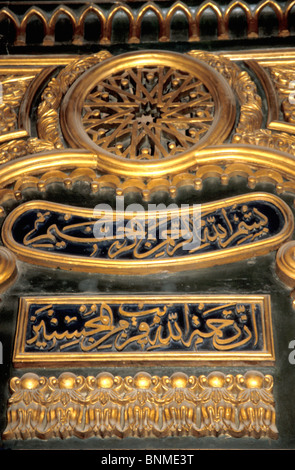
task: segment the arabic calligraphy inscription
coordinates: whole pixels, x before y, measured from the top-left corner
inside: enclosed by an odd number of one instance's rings
[[[146,361],[159,358],[177,360],[199,360],[213,355],[216,360],[226,357],[234,359],[245,357],[270,361],[274,360],[271,339],[271,324],[269,300],[267,296],[254,298],[226,296],[222,297],[179,296],[161,297],[130,296],[104,297],[49,297],[21,298],[14,361],[19,364],[32,358],[36,361],[64,360],[76,362],[77,359],[103,361],[112,357],[116,360],[126,358]]]
[[[215,264],[223,264],[276,249],[291,235],[293,228],[293,215],[286,204],[274,196],[262,193],[230,198],[212,203],[162,210],[124,211],[100,209],[88,209],[38,201],[33,201],[20,205],[6,218],[2,232],[3,242],[19,259],[48,266],[87,271],[98,271],[122,274],[142,274],[144,269],[151,273],[165,269],[173,270],[194,269]]]

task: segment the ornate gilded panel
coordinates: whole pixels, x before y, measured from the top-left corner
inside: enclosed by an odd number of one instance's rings
[[[278,23],[277,41],[292,36],[293,2],[286,6],[268,1],[253,7],[242,1],[222,7],[208,1],[197,7],[180,3],[129,3],[64,6],[17,10],[16,5],[0,8],[0,26],[16,33],[0,59],[0,215],[1,219],[0,276],[1,306],[1,432],[3,449],[37,449],[41,442],[45,449],[119,449],[184,449],[230,448],[291,449],[294,445],[294,368],[295,320],[293,308],[295,280],[294,203],[295,187],[295,85],[295,53],[292,47],[270,49],[249,47],[252,38],[262,39],[261,23],[268,8]],[[240,8],[246,17],[245,47],[231,48],[232,18]],[[211,10],[217,17],[217,42],[224,46],[209,47],[203,40],[203,20]],[[59,54],[60,16],[71,23],[70,47]],[[94,50],[86,47],[90,13],[101,24]],[[36,53],[28,55],[32,20],[43,25]],[[148,15],[156,15],[158,34],[156,41],[144,39]],[[178,43],[174,38],[176,17],[187,23],[187,40]],[[118,30],[126,35],[126,42],[118,40]],[[128,27],[123,27],[122,13],[128,17]]]
[[[287,205],[277,197],[262,193],[256,193],[245,197],[234,197],[211,203],[164,210],[153,204],[143,211],[117,210],[113,212],[111,207],[97,205],[94,210],[37,201],[22,204],[9,215],[4,222],[2,236],[4,245],[12,251],[17,258],[34,264],[81,271],[120,274],[142,274],[143,269],[148,269],[150,273],[163,270],[178,271],[229,263],[235,260],[247,258],[254,254],[258,256],[266,252],[275,250],[291,237],[294,226],[293,214]]]
[[[274,354],[270,299],[262,296],[253,297],[211,296],[142,296],[126,295],[124,296],[79,297],[71,296],[21,298],[13,360],[15,366],[24,367],[29,363],[35,366],[52,365],[58,362],[68,366],[93,364],[100,365],[141,362],[146,365],[161,362],[179,365],[189,364],[193,365],[210,362],[217,364],[252,362],[274,363]]]

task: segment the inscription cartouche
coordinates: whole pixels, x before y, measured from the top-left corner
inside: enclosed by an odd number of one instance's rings
[[[210,203],[187,207],[183,209],[144,211],[138,215],[133,212],[124,211],[93,210],[40,201],[32,201],[19,206],[6,217],[1,234],[4,244],[21,260],[34,264],[71,270],[126,274],[138,274],[160,272],[164,269],[170,271],[188,270],[233,262],[250,257],[257,256],[276,250],[292,236],[294,222],[291,210],[280,198],[266,193],[255,193],[242,196],[238,196]]]
[[[22,297],[20,301],[13,362],[16,367],[25,367],[29,363],[36,366],[51,365],[101,363],[176,363],[227,362],[257,362],[270,364],[274,363],[274,354],[270,300],[269,296],[205,296],[189,295],[149,296],[141,295],[61,296]]]

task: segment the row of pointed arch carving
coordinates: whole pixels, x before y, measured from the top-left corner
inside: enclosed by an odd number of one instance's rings
[[[7,19],[11,21],[16,31],[15,45],[26,45],[26,30],[29,20],[34,17],[39,19],[43,26],[44,34],[43,45],[54,45],[55,26],[60,16],[66,16],[73,26],[73,36],[72,40],[74,44],[81,44],[84,40],[84,28],[85,20],[90,13],[98,17],[101,27],[100,43],[105,44],[111,43],[112,29],[114,18],[118,12],[124,13],[129,21],[128,43],[140,43],[142,19],[149,12],[154,13],[158,19],[159,27],[159,42],[170,41],[170,29],[172,20],[176,12],[181,12],[185,15],[188,25],[188,36],[190,41],[198,40],[200,35],[200,21],[205,11],[209,10],[215,14],[217,21],[217,35],[219,39],[227,39],[229,35],[229,22],[231,14],[238,9],[244,13],[247,23],[247,37],[259,37],[259,17],[265,8],[269,8],[275,13],[278,24],[278,36],[289,36],[288,23],[290,12],[295,5],[295,0],[289,2],[284,9],[275,0],[265,0],[261,2],[253,9],[244,0],[234,0],[224,9],[213,1],[205,1],[198,7],[192,8],[179,1],[174,3],[170,8],[162,8],[152,2],[145,3],[136,11],[126,4],[115,4],[109,12],[94,4],[89,4],[78,14],[66,6],[59,6],[51,13],[44,12],[41,8],[33,6],[20,18],[7,7],[0,9],[0,21]]]

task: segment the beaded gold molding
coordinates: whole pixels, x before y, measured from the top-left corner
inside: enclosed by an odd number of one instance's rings
[[[181,372],[176,372],[169,376],[153,376],[145,372],[140,372],[133,376],[122,377],[103,372],[95,376],[79,376],[69,372],[64,372],[57,377],[43,377],[30,372],[10,380],[11,395],[8,402],[7,419],[7,426],[3,434],[3,439],[59,438],[63,439],[74,436],[80,438],[141,437],[192,436],[196,437],[225,435],[233,437],[251,436],[256,438],[267,437],[274,439],[278,437],[276,422],[275,404],[272,392],[273,386],[273,377],[268,374],[264,375],[257,371],[250,370],[243,374],[234,375],[213,370],[209,375],[189,376]]]

